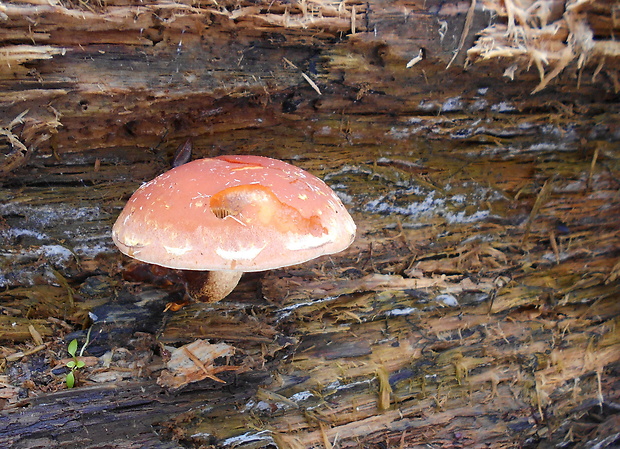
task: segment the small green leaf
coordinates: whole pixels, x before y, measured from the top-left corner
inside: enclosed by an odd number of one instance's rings
[[[66,377],[66,384],[68,388],[73,388],[75,384],[75,379],[73,371],[72,371],[68,373]]]
[[[72,368],[76,367],[76,362],[73,360],[72,360],[68,362],[67,361],[66,366],[69,368],[74,369]]]
[[[77,351],[78,345],[78,341],[75,339],[74,339],[69,343],[68,348],[68,352],[71,356],[75,357]]]
[[[81,368],[85,366],[85,362],[81,360],[78,360],[76,364],[76,368]]]

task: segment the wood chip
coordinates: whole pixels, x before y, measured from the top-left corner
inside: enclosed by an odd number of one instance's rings
[[[301,73],[304,78],[316,92],[320,95],[322,95],[322,94],[319,88],[313,80],[307,75],[303,72]]]
[[[38,346],[43,345],[43,339],[41,335],[35,328],[33,325],[29,325],[28,329],[34,341]]]

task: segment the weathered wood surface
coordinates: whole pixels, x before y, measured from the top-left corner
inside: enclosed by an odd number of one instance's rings
[[[27,161],[36,150],[55,158],[68,153],[124,148],[155,148],[169,141],[252,126],[268,126],[274,119],[273,110],[304,116],[307,111],[362,114],[386,113],[423,114],[460,111],[476,115],[490,107],[537,111],[542,114],[573,106],[577,98],[592,98],[602,106],[618,99],[618,50],[612,37],[620,31],[617,5],[607,0],[579,2],[579,10],[561,17],[554,10],[565,2],[543,1],[523,14],[509,1],[517,23],[506,31],[515,41],[506,40],[495,27],[484,38],[502,42],[504,51],[516,44],[515,57],[495,58],[486,53],[494,48],[486,43],[472,53],[472,63],[465,72],[462,63],[477,34],[490,25],[511,23],[501,2],[473,3],[432,1],[310,2],[193,2],[144,1],[76,2],[27,0],[4,2],[0,7],[0,126],[4,128],[0,141],[12,155],[0,161],[1,172],[9,172]],[[593,32],[580,39],[578,49],[566,36],[567,22]],[[539,85],[542,76],[548,88],[544,96],[525,96]],[[609,54],[590,54],[584,49],[606,47]],[[571,44],[558,61],[562,39]],[[316,84],[323,94],[319,96],[304,76]],[[548,56],[544,49],[547,36],[552,36]],[[450,68],[446,68],[456,51],[459,56]],[[237,108],[248,109],[241,117]],[[551,5],[554,13],[544,15]]]
[[[407,118],[315,118],[314,122],[290,121],[287,126],[242,130],[200,140],[198,156],[213,154],[212,144],[291,160],[327,180],[344,197],[360,228],[355,245],[344,253],[304,265],[246,277],[233,296],[214,306],[189,306],[175,313],[161,311],[178,293],[169,274],[138,269],[115,253],[107,236],[116,213],[141,179],[165,168],[164,160],[122,165],[100,152],[62,177],[57,171],[71,166],[41,158],[33,160],[27,176],[3,190],[6,254],[3,271],[11,289],[2,294],[2,312],[23,329],[18,347],[4,342],[7,408],[0,419],[0,437],[18,447],[36,447],[39,430],[30,436],[23,415],[49,428],[46,445],[72,440],[74,447],[102,447],[101,432],[121,423],[99,416],[86,419],[77,435],[74,427],[45,425],[68,412],[82,417],[81,398],[113,397],[128,419],[142,423],[125,437],[114,433],[116,447],[134,447],[152,423],[156,432],[144,440],[156,447],[174,447],[175,439],[191,447],[361,447],[416,447],[423,444],[508,447],[523,445],[543,447],[563,441],[614,441],[618,370],[618,246],[617,148],[605,141],[586,143],[575,137],[567,140],[575,121],[511,115],[509,128],[500,116],[487,120],[484,134],[455,138],[455,126],[473,120],[451,116]],[[226,343],[237,349],[227,363],[241,368],[218,374],[227,384],[209,380],[168,393],[156,386],[168,351],[197,339]],[[78,389],[48,396],[45,392],[63,388],[66,341],[59,337],[81,326],[93,326],[92,365],[78,373]],[[56,216],[82,204],[106,212],[60,220]],[[27,325],[35,325],[47,346],[28,356],[14,353],[37,349]],[[418,139],[407,134],[414,125],[432,128],[435,139]],[[68,250],[63,258],[44,252],[56,241]],[[94,324],[85,316],[87,310],[97,315]],[[579,129],[592,130],[584,117]],[[151,419],[143,408],[159,410]],[[519,136],[519,128],[538,137]],[[140,404],[125,388],[134,388]]]
[[[536,95],[529,94],[542,82],[536,69],[519,73],[514,81],[501,77],[504,69],[496,60],[462,69],[462,58],[445,69],[460,41],[469,5],[434,2],[257,4],[132,2],[70,4],[32,1],[0,4],[4,64],[0,67],[2,158],[0,292],[0,445],[11,447],[231,447],[533,447],[597,445],[608,448],[618,443],[619,291],[619,114],[616,64],[593,59],[577,71],[578,55]],[[115,250],[108,233],[117,213],[136,186],[168,169],[172,152],[188,137],[194,137],[197,158],[227,153],[253,153],[287,160],[325,179],[341,196],[360,227],[355,244],[346,252],[296,267],[247,276],[231,296],[215,306],[193,305],[173,314],[163,308],[180,296],[174,273],[132,264]],[[159,386],[171,352],[198,339],[233,346],[235,355],[203,363],[216,377],[171,390]],[[585,14],[601,43],[619,28],[611,2],[584,2],[593,7]],[[75,389],[65,390],[68,340],[85,338],[89,328],[92,333]],[[488,14],[477,7],[461,56],[488,22]],[[424,48],[426,57],[409,68],[405,67]],[[320,95],[301,74],[316,82]],[[543,73],[552,74],[557,60]]]

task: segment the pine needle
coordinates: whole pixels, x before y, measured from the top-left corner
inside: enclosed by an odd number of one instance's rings
[[[549,198],[550,194],[552,190],[552,184],[553,184],[551,180],[547,180],[543,185],[537,197],[534,205],[526,223],[525,228],[524,234],[520,246],[522,249],[529,236],[533,222],[542,206]]]

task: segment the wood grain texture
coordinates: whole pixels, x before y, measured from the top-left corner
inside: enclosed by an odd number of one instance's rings
[[[0,120],[2,145],[0,207],[0,445],[10,447],[155,448],[466,447],[545,447],[562,445],[610,447],[617,443],[619,272],[618,193],[620,112],[613,64],[567,68],[534,96],[540,77],[534,67],[510,81],[498,60],[483,61],[463,68],[464,53],[445,69],[460,41],[469,4],[446,2],[132,2],[54,2],[31,0],[0,4]],[[135,188],[168,169],[176,148],[189,138],[194,142],[194,158],[231,154],[255,154],[286,160],[324,179],[340,195],[359,227],[355,243],[345,252],[297,266],[247,275],[228,299],[213,305],[190,305],[172,313],[165,305],[183,299],[178,273],[132,262],[115,251],[110,236],[111,225]],[[227,356],[205,361],[192,352],[196,372],[212,369],[220,380],[182,381],[173,392],[157,385],[174,351],[198,340],[233,347]],[[585,1],[587,16],[600,39],[608,39],[617,23],[604,18],[613,4]],[[65,388],[69,340],[85,343],[91,329],[75,388]],[[464,41],[465,50],[489,24],[489,14],[477,8]],[[423,48],[422,59],[407,68]]]

